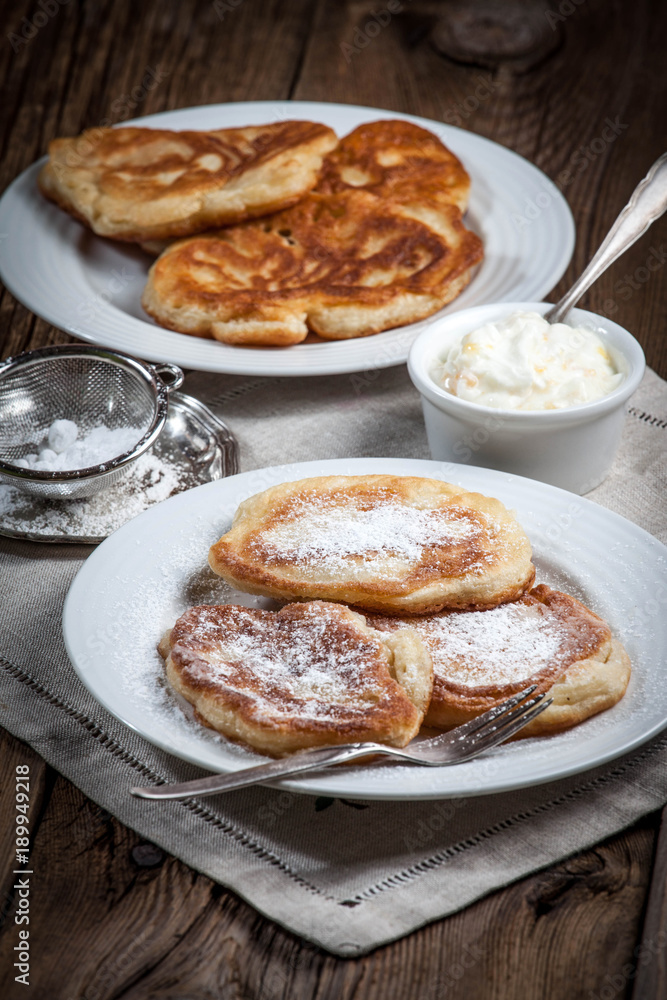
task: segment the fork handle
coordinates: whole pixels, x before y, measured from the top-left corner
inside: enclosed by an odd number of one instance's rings
[[[194,795],[201,796],[233,790],[296,774],[321,767],[341,763],[371,754],[380,753],[391,753],[392,748],[367,743],[365,744],[351,744],[335,747],[330,746],[313,748],[264,764],[228,774],[216,774],[203,778],[176,784],[169,784],[145,787],[132,787],[129,792],[135,797],[154,800],[183,799]]]

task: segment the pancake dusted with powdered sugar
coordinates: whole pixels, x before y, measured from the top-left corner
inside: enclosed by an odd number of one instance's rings
[[[369,615],[368,622],[374,628],[390,632],[408,625],[417,631],[432,657],[434,669],[434,690],[425,725],[446,729],[463,724],[533,683],[554,702],[518,735],[533,736],[560,732],[616,704],[624,694],[630,677],[630,661],[621,643],[612,636],[609,625],[573,597],[540,585],[517,601],[481,612],[444,612],[424,617],[405,619]]]
[[[531,586],[534,578],[530,543],[514,516],[497,500],[437,480],[386,475],[321,477],[277,485],[241,503],[230,530],[210,549],[209,562],[214,571],[240,590],[281,599],[318,599],[345,602],[365,610],[417,614],[449,608],[486,608],[519,597]]]
[[[160,652],[166,660],[167,679],[175,690],[194,706],[199,720],[234,740],[239,740],[264,753],[276,755],[308,747],[371,740],[401,747],[417,734],[432,691],[432,661],[417,634],[407,628],[390,634],[367,629],[364,617],[343,606],[320,602],[288,605],[277,613],[232,605],[195,607],[184,614],[160,643]]]

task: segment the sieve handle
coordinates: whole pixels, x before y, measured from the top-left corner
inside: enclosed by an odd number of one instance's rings
[[[184,375],[182,370],[176,365],[169,363],[159,363],[153,366],[154,371],[162,383],[168,391],[174,391],[179,389],[182,385],[184,381]]]

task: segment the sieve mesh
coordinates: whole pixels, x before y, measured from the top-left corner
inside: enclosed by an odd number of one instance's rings
[[[38,357],[9,369],[0,380],[0,460],[9,463],[34,451],[43,444],[50,426],[57,419],[68,419],[76,422],[81,438],[100,424],[112,429],[138,427],[137,443],[152,426],[158,413],[158,401],[154,387],[137,371],[114,359],[82,353],[49,357]],[[127,466],[112,469],[102,469],[94,479],[68,479],[62,473],[19,480],[0,471],[0,480],[37,495],[49,497],[79,497],[92,494],[116,481],[127,471]]]

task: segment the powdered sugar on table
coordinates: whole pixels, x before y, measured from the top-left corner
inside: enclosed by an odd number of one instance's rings
[[[0,485],[0,528],[10,534],[37,537],[61,537],[70,532],[81,538],[102,539],[133,517],[178,491],[180,482],[177,467],[150,451],[138,458],[122,479],[112,486],[92,497],[80,500],[51,501],[26,494],[12,486]]]

